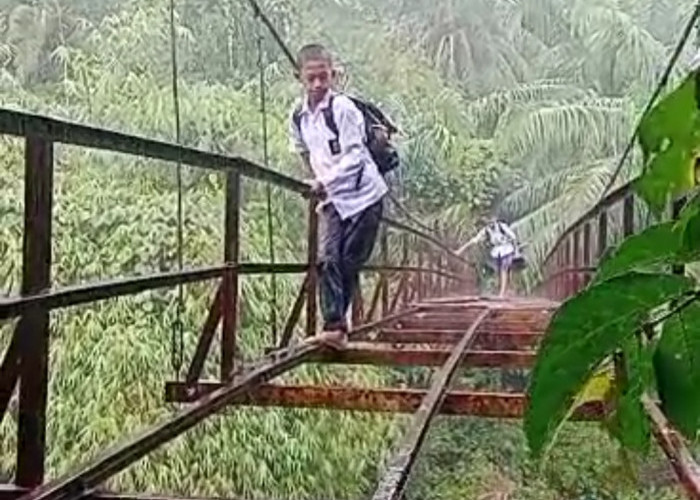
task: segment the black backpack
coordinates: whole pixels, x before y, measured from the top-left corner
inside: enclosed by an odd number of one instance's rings
[[[389,172],[396,169],[400,164],[400,159],[397,151],[390,141],[391,136],[398,131],[397,127],[384,115],[378,107],[361,99],[347,95],[364,116],[366,145],[381,175],[385,175]],[[339,132],[333,115],[333,102],[334,96],[330,96],[328,107],[323,110],[323,116],[327,127],[335,136],[334,140],[329,141],[329,148],[333,154],[339,154]],[[385,129],[389,139],[385,144],[380,143],[376,138],[375,132],[377,127]],[[301,136],[301,108],[297,108],[292,115],[294,123]],[[358,187],[360,182],[358,177]]]

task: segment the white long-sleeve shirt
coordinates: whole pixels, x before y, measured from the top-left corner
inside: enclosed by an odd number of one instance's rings
[[[308,153],[311,167],[317,180],[323,184],[327,197],[323,204],[332,203],[342,219],[347,219],[359,213],[380,200],[387,193],[388,188],[365,144],[365,129],[364,118],[361,112],[347,96],[329,91],[314,111],[310,110],[306,98],[302,103],[298,130],[293,120],[290,120],[290,133],[293,149],[300,154]],[[327,128],[322,111],[327,108],[333,95],[333,114],[339,135],[339,154],[332,154],[329,142],[336,139],[332,131]]]
[[[473,244],[483,240],[488,240],[491,245],[490,254],[492,258],[498,258],[514,254],[516,250],[517,236],[507,224],[499,221],[493,224],[490,224],[484,227],[463,247],[458,252],[460,253]],[[492,241],[489,233],[493,234],[493,241]]]

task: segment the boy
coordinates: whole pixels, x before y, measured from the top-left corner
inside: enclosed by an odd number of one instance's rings
[[[314,177],[310,183],[312,195],[318,196],[320,219],[323,228],[321,240],[321,271],[319,292],[324,325],[322,333],[312,340],[341,350],[347,342],[346,315],[358,282],[359,270],[370,256],[374,246],[383,209],[382,201],[388,189],[365,143],[364,116],[350,99],[334,90],[333,85],[336,76],[331,55],[323,46],[314,44],[302,48],[297,56],[298,75],[304,89],[304,97],[301,106],[295,110],[290,123],[290,134],[295,148]],[[331,112],[337,128],[337,135],[327,126],[327,112]]]
[[[494,267],[499,275],[499,297],[504,297],[507,291],[509,275],[513,260],[518,251],[518,246],[517,237],[511,228],[505,223],[494,217],[487,219],[487,224],[470,240],[456,252],[459,255],[463,254],[470,246],[487,238],[490,246],[490,254]]]

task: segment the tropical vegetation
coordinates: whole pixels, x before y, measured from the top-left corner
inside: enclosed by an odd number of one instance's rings
[[[263,0],[260,5],[292,48],[308,40],[321,40],[335,51],[347,77],[346,87],[379,103],[401,125],[402,166],[397,194],[427,224],[435,224],[454,245],[472,233],[482,214],[496,211],[513,221],[531,260],[529,283],[537,281],[539,264],[564,228],[597,199],[693,5],[690,0],[399,0]],[[0,105],[167,140],[176,140],[168,0],[0,0]],[[323,411],[236,409],[215,418],[116,477],[108,486],[123,491],[165,491],[173,494],[293,498],[355,498],[370,491],[393,438],[401,432],[402,417],[348,414]],[[163,384],[181,370],[176,328],[177,292],[170,289],[53,313],[48,466],[54,477],[123,436],[160,419],[174,410],[162,402]],[[288,61],[243,1],[176,0],[175,28],[182,143],[207,150],[241,155],[300,178],[305,175],[287,145],[288,112],[299,92]],[[58,286],[177,268],[177,165],[69,147],[57,147],[53,279]],[[541,468],[529,458],[520,425],[464,419],[441,422],[430,437],[408,498],[581,498],[658,499],[675,495],[656,481],[621,483],[617,443],[594,426],[566,424],[552,452],[556,457]],[[277,262],[301,261],[304,257],[305,205],[298,197],[273,188],[271,211],[275,233],[267,234],[267,197],[263,184],[245,181],[242,221],[242,260],[266,262],[272,236]],[[183,168],[184,260],[187,267],[221,262],[223,252],[223,177],[200,170]],[[4,136],[0,141],[0,286],[7,295],[18,292],[21,259],[23,143]],[[244,278],[239,358],[253,358],[272,343],[271,310],[288,312],[301,280],[281,277],[276,281],[277,308],[272,305],[270,280]],[[377,386],[403,381],[408,374],[385,370],[306,367],[293,373],[295,379]],[[190,357],[213,293],[212,285],[186,286],[182,313],[184,352]],[[16,411],[0,425],[0,478],[9,479],[13,473]],[[462,384],[499,383],[486,373],[464,373]],[[0,345],[7,345],[13,324],[3,325]],[[639,161],[628,164],[621,182],[639,170]],[[206,373],[217,374],[216,345]],[[685,50],[674,81],[693,53]],[[262,136],[262,103],[267,116],[267,136]],[[264,104],[260,97],[260,71],[266,87]]]
[[[629,236],[604,258],[591,285],[564,303],[554,316],[538,355],[529,390],[529,405],[525,420],[525,429],[530,447],[535,455],[542,456],[556,437],[557,431],[589,380],[597,379],[598,397],[613,402],[614,412],[607,421],[608,428],[627,450],[643,455],[649,452],[651,434],[650,407],[657,398],[668,418],[690,443],[696,443],[700,429],[700,407],[695,396],[700,389],[700,333],[697,322],[699,293],[695,275],[684,272],[686,264],[697,263],[700,247],[697,239],[700,220],[697,186],[697,148],[700,141],[697,92],[700,70],[694,70],[683,82],[641,119],[639,141],[643,155],[643,173],[635,182],[636,191],[657,218],[668,212],[670,201],[682,206],[676,219],[651,225],[638,234]]]

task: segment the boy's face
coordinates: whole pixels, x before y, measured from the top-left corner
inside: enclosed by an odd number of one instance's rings
[[[313,103],[317,103],[321,101],[333,84],[334,72],[332,67],[330,61],[323,59],[312,59],[305,62],[301,68],[300,79],[309,98]]]

